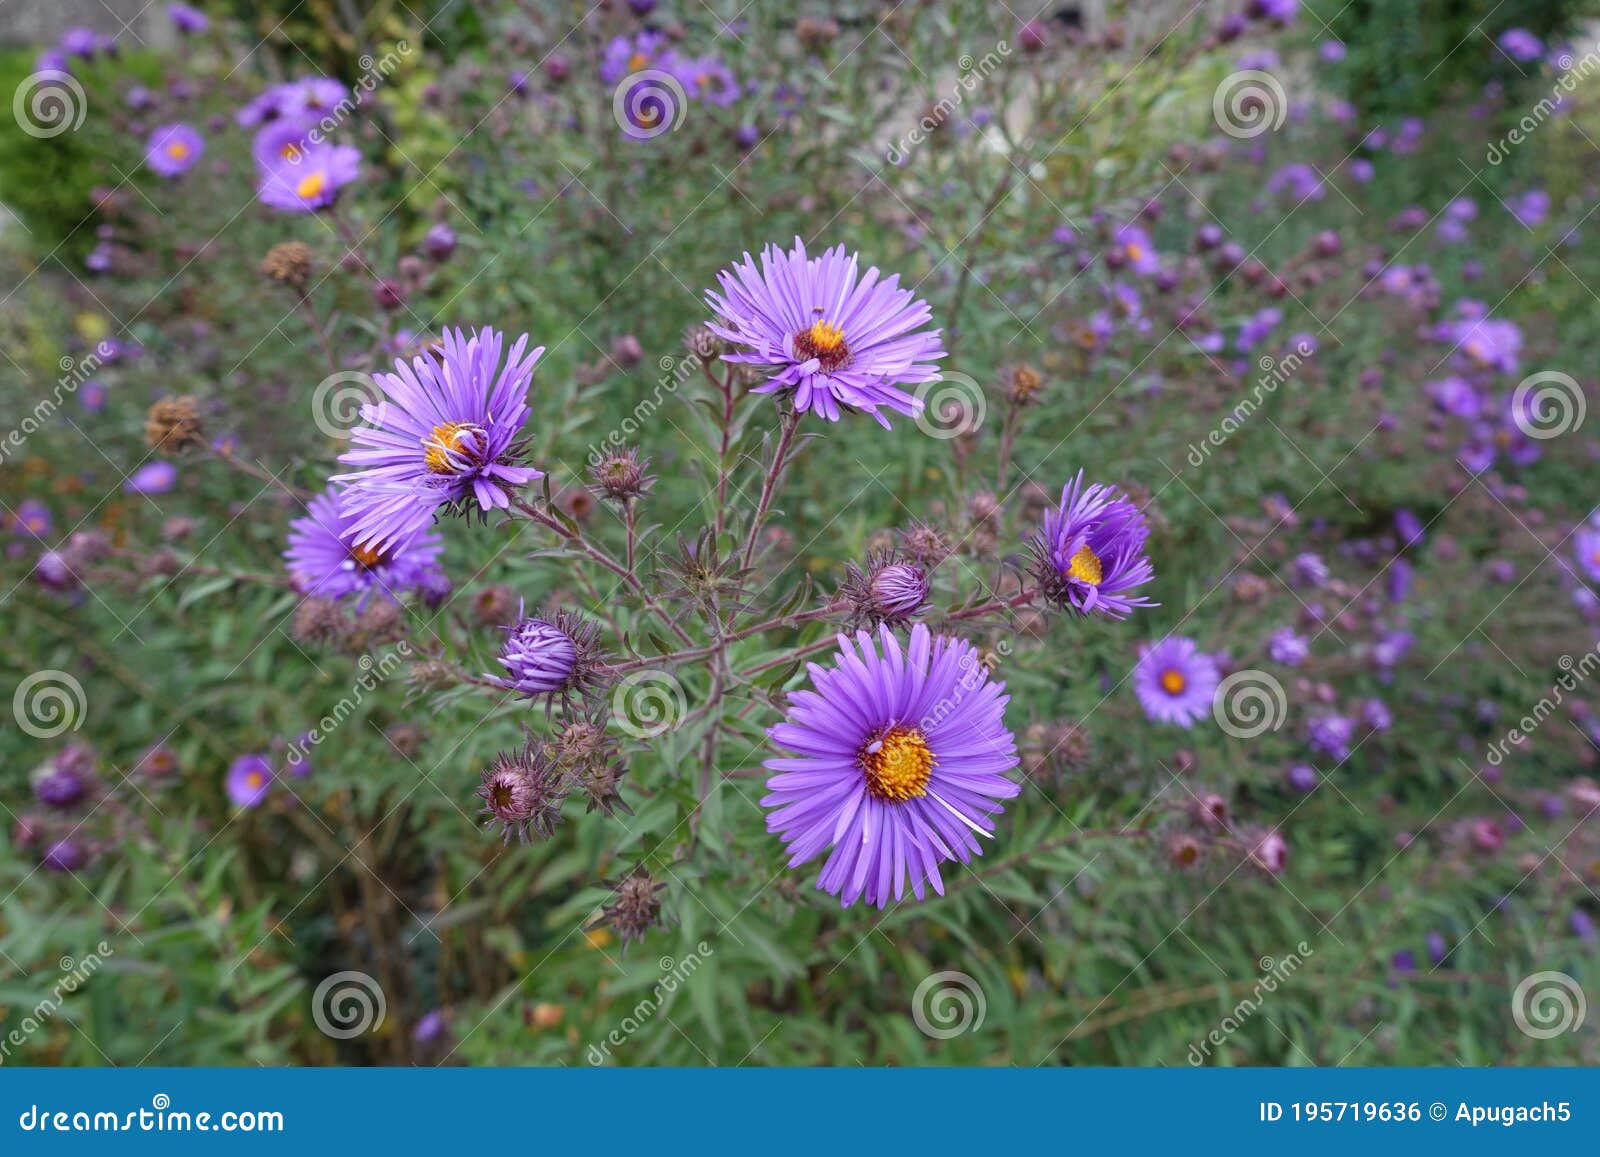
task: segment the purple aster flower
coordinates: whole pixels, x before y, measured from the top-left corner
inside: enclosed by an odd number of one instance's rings
[[[49,510],[43,503],[33,499],[29,499],[19,503],[13,517],[7,520],[8,527],[15,533],[42,539],[49,535],[52,525],[52,521]]]
[[[252,144],[252,154],[261,177],[267,178],[281,166],[296,164],[311,146],[310,134],[314,126],[300,117],[279,117],[265,124],[257,131]]]
[[[160,176],[171,179],[191,168],[204,152],[204,143],[199,133],[187,124],[176,123],[159,127],[150,134],[146,150],[146,164]]]
[[[61,51],[70,56],[75,56],[85,59],[90,59],[95,55],[102,45],[101,37],[93,29],[78,26],[66,29],[59,42]]]
[[[1351,753],[1351,742],[1355,729],[1355,722],[1347,716],[1332,714],[1313,719],[1308,726],[1308,740],[1312,749],[1327,755],[1337,761],[1344,761]]]
[[[1448,944],[1444,936],[1436,931],[1431,931],[1426,938],[1428,952],[1430,961],[1436,966],[1442,965],[1449,954]]]
[[[1361,719],[1366,726],[1375,731],[1387,731],[1393,726],[1393,716],[1387,706],[1380,698],[1369,698],[1363,702],[1360,709]]]
[[[457,244],[457,234],[447,222],[437,222],[429,228],[422,241],[422,249],[431,260],[442,262],[448,259],[454,252]]]
[[[665,39],[659,32],[646,30],[639,33],[632,40],[622,37],[615,38],[608,45],[601,62],[600,77],[606,85],[615,85],[629,75],[648,69],[655,69],[677,75],[680,65],[676,53],[669,47],[664,49]]]
[[[332,480],[350,483],[340,502],[357,545],[384,547],[409,537],[444,505],[484,511],[509,508],[511,490],[544,476],[540,470],[511,464],[520,447],[516,440],[528,416],[527,397],[534,368],[545,347],[527,350],[528,335],[519,336],[503,361],[504,341],[500,333],[487,326],[468,337],[462,330],[444,330],[442,359],[427,351],[408,363],[397,359],[394,372],[373,375],[386,400],[362,407],[363,426],[352,431],[353,448],[340,455],[340,461],[359,470]]]
[[[443,1037],[448,1027],[447,1018],[441,1010],[435,1009],[426,1014],[414,1027],[412,1035],[415,1042],[424,1044],[435,1042]]]
[[[1386,634],[1375,643],[1372,649],[1372,655],[1376,663],[1382,668],[1392,668],[1398,664],[1410,650],[1414,643],[1414,636],[1404,631],[1394,631]]]
[[[1295,557],[1292,563],[1292,574],[1297,585],[1304,587],[1320,588],[1329,581],[1330,573],[1326,565],[1318,554],[1311,552],[1304,552]]]
[[[850,565],[840,593],[849,602],[854,618],[853,625],[901,624],[916,616],[927,603],[931,590],[931,582],[927,571],[916,562],[903,559],[893,552],[869,555],[865,567]]]
[[[177,469],[171,462],[157,460],[149,463],[139,468],[125,481],[123,489],[128,494],[153,495],[166,493],[172,490],[177,481]]]
[[[1535,229],[1544,222],[1548,214],[1551,202],[1549,193],[1541,189],[1534,189],[1513,198],[1510,204],[1510,211],[1516,220],[1529,229]]]
[[[401,593],[423,587],[426,579],[438,572],[443,543],[438,535],[425,532],[397,541],[384,550],[353,544],[352,520],[338,510],[339,489],[332,487],[310,500],[304,516],[291,522],[285,562],[298,590],[305,595],[338,600],[353,594],[360,594],[362,606],[374,592],[396,601]]]
[[[298,116],[312,120],[319,120],[335,110],[349,99],[349,90],[339,81],[325,77],[308,77],[277,86],[276,110],[280,116]]]
[[[242,127],[252,127],[263,124],[277,117],[281,110],[282,92],[276,86],[258,95],[239,108],[235,114],[235,122]]]
[[[244,808],[254,808],[264,802],[272,787],[275,772],[266,756],[259,754],[248,754],[238,757],[230,767],[225,778],[225,792],[234,805]]]
[[[210,26],[208,16],[196,9],[184,3],[174,3],[169,5],[167,10],[169,18],[179,32],[185,34],[200,34],[206,32]]]
[[[843,406],[864,410],[886,428],[890,425],[880,406],[911,417],[921,412],[924,403],[897,387],[938,380],[936,361],[944,356],[939,331],[922,329],[932,317],[930,307],[910,290],[899,288],[898,274],[882,280],[876,266],[860,276],[856,256],[839,246],[811,259],[799,237],[787,253],[770,244],[763,250],[759,269],[747,251],[741,263],[719,274],[720,291],[707,291],[706,302],[720,317],[708,327],[717,335],[749,351],[725,356],[727,361],[769,368],[774,375],[752,392],[771,393],[793,388],[796,411],[816,410],[825,420],[838,421]]]
[[[688,91],[690,97],[704,100],[717,107],[726,107],[736,102],[741,94],[740,88],[732,72],[726,64],[716,57],[708,56],[679,64],[677,71],[678,78]]]
[[[1452,376],[1426,384],[1425,389],[1440,410],[1455,417],[1471,420],[1479,417],[1483,408],[1483,399],[1475,387],[1463,378]]]
[[[49,871],[73,873],[87,864],[88,853],[80,843],[69,838],[56,841],[45,852],[41,858],[41,865]]]
[[[1391,564],[1386,576],[1386,591],[1388,599],[1395,603],[1402,602],[1409,596],[1414,576],[1414,570],[1411,563],[1403,558],[1396,558]]]
[[[1267,184],[1267,192],[1274,195],[1286,191],[1296,202],[1319,201],[1326,195],[1323,179],[1310,164],[1296,162],[1284,166],[1272,175]]]
[[[1416,514],[1410,508],[1402,507],[1396,510],[1394,516],[1395,528],[1401,544],[1405,547],[1414,547],[1421,543],[1425,536],[1425,528]]]
[[[1133,608],[1156,606],[1149,598],[1129,593],[1153,579],[1153,565],[1144,550],[1149,526],[1140,510],[1114,487],[1096,483],[1085,487],[1082,470],[1064,489],[1059,507],[1046,512],[1043,525],[1029,542],[1034,559],[1033,573],[1044,596],[1057,606],[1086,615],[1098,612],[1115,619],[1124,619]]]
[[[1375,168],[1372,162],[1364,158],[1357,158],[1350,161],[1348,168],[1352,179],[1361,184],[1369,183],[1375,177]]]
[[[294,159],[284,161],[263,175],[258,191],[259,200],[271,207],[290,212],[311,212],[332,204],[341,189],[358,178],[360,171],[360,152],[353,147],[320,143],[307,145]]]
[[[1119,258],[1125,260],[1128,267],[1140,275],[1153,275],[1161,270],[1161,260],[1147,232],[1136,224],[1129,223],[1118,227],[1112,239],[1113,250]]]
[[[1499,47],[1516,62],[1525,63],[1535,60],[1543,53],[1543,46],[1539,38],[1527,30],[1519,27],[1508,29],[1498,40]]]
[[[1242,324],[1236,343],[1238,350],[1242,353],[1248,353],[1268,335],[1283,319],[1282,311],[1274,307],[1267,307],[1257,312],[1253,317]]]
[[[1320,43],[1318,52],[1322,60],[1328,63],[1340,63],[1347,57],[1347,47],[1343,41],[1336,39],[1328,39]]]
[[[1292,790],[1303,793],[1309,793],[1317,787],[1318,777],[1316,771],[1309,764],[1299,763],[1288,768],[1285,777],[1286,783]]]
[[[1192,639],[1171,635],[1145,649],[1132,674],[1133,688],[1148,717],[1157,723],[1171,723],[1187,729],[1211,712],[1214,695],[1221,677],[1214,658],[1200,650]]]
[[[944,894],[939,864],[983,854],[978,836],[992,835],[1001,800],[1017,796],[1021,788],[1005,775],[1018,764],[1016,744],[1004,721],[1004,683],[993,682],[971,643],[948,636],[934,636],[919,623],[904,648],[888,627],[841,637],[832,668],[810,664],[811,689],[792,692],[787,719],[768,730],[773,743],[794,756],[768,759],[767,827],[786,844],[792,869],[831,849],[817,885],[849,907],[859,899],[881,908],[904,897],[907,882],[918,901],[925,897],[925,884]]]
[[[1600,583],[1600,528],[1590,525],[1578,530],[1573,537],[1575,558],[1582,570],[1591,581]]]
[[[1273,661],[1292,667],[1299,667],[1309,655],[1309,645],[1307,640],[1288,626],[1274,632],[1268,642],[1268,652]]]
[[[1402,949],[1395,952],[1392,957],[1392,967],[1396,973],[1404,975],[1416,972],[1416,962],[1415,953],[1408,949]]]
[[[1570,917],[1570,925],[1575,935],[1582,941],[1589,944],[1593,944],[1600,939],[1600,932],[1597,932],[1596,924],[1593,918],[1581,908],[1575,908]]]
[[[35,783],[34,788],[37,798],[46,805],[61,809],[70,808],[84,797],[89,786],[83,775],[70,766],[55,766]]]

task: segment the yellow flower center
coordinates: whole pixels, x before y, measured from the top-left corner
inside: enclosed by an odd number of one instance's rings
[[[350,547],[350,557],[359,565],[368,569],[376,567],[383,562],[383,555],[381,550],[371,545],[358,545]]]
[[[264,777],[260,772],[252,771],[245,776],[245,781],[248,788],[252,790],[257,790],[264,784]]]
[[[281,149],[280,154],[283,159],[290,162],[298,162],[302,154],[299,145],[294,142],[288,142]]]
[[[1071,557],[1066,577],[1097,585],[1103,581],[1103,569],[1101,560],[1086,543]]]
[[[180,141],[176,141],[169,144],[166,148],[167,155],[176,160],[181,160],[187,157],[190,148],[184,143]]]
[[[1159,682],[1163,690],[1170,694],[1175,696],[1183,693],[1187,685],[1187,680],[1183,673],[1175,669],[1168,669],[1161,674]]]
[[[797,333],[793,339],[796,355],[805,361],[816,360],[824,372],[833,372],[848,365],[852,356],[841,327],[818,317],[808,328]]]
[[[650,58],[645,54],[641,52],[635,52],[630,57],[628,63],[628,68],[630,72],[636,72],[645,68],[650,62]]]
[[[319,170],[306,176],[300,180],[295,189],[296,195],[303,200],[310,200],[319,196],[324,192],[327,182],[326,175]]]
[[[1137,262],[1141,260],[1144,255],[1144,251],[1142,247],[1136,243],[1129,243],[1125,248],[1126,255],[1130,261]]]
[[[464,422],[448,422],[434,427],[429,438],[422,442],[426,467],[432,474],[455,474],[460,472],[462,465],[458,460],[459,455],[469,455],[480,446],[485,431],[476,424]]]
[[[924,796],[936,760],[920,730],[894,726],[863,748],[859,756],[859,762],[865,776],[869,792],[878,799],[891,802],[904,802]]]

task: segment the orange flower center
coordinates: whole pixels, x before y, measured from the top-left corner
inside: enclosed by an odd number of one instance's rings
[[[306,176],[299,181],[295,188],[296,195],[303,200],[311,200],[321,195],[327,187],[327,177],[322,171],[316,171]]]
[[[630,72],[636,72],[645,68],[650,63],[650,59],[646,54],[639,52],[635,52],[630,57],[628,63],[628,68]]]
[[[921,732],[917,729],[894,726],[863,748],[858,757],[870,793],[878,799],[890,802],[904,802],[924,796],[936,760]]]
[[[189,147],[181,141],[176,141],[171,143],[165,148],[168,156],[176,160],[181,160],[187,157],[189,151]]]
[[[359,565],[368,569],[375,568],[384,561],[383,552],[378,548],[371,545],[357,545],[350,548],[350,557]]]
[[[462,459],[474,457],[485,435],[483,428],[473,423],[463,422],[448,422],[434,427],[429,438],[422,442],[426,467],[431,473],[448,475],[460,473],[469,463]]]
[[[1175,696],[1183,693],[1187,685],[1187,680],[1183,673],[1175,669],[1168,669],[1161,674],[1159,682],[1163,690],[1170,694]]]

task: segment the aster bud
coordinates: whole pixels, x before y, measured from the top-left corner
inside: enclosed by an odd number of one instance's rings
[[[1191,806],[1193,817],[1200,826],[1215,829],[1225,828],[1229,822],[1230,810],[1228,803],[1221,795],[1214,793],[1206,793],[1196,797]]]
[[[712,362],[720,356],[725,348],[723,341],[704,323],[696,323],[686,329],[684,335],[684,345],[692,355],[707,363]]]
[[[624,945],[633,940],[641,939],[651,928],[661,924],[661,905],[659,894],[667,886],[663,883],[656,883],[641,865],[614,886],[611,902],[602,908],[603,919],[614,929]]]
[[[797,20],[794,29],[797,40],[810,52],[819,52],[835,40],[840,35],[840,27],[834,19],[805,16]]]
[[[637,450],[630,447],[613,452],[592,465],[589,470],[591,481],[590,487],[594,492],[612,500],[626,502],[648,494],[656,479],[648,473],[649,460],[640,456]]]
[[[1190,871],[1200,866],[1205,858],[1206,845],[1195,835],[1185,832],[1175,832],[1166,838],[1164,849],[1167,862],[1172,868],[1182,871]]]
[[[508,676],[494,679],[497,684],[532,698],[542,695],[558,695],[564,698],[587,687],[597,679],[599,663],[599,630],[595,625],[568,611],[558,610],[539,617],[526,617],[507,629],[508,636],[498,660]]]
[[[857,625],[899,624],[912,619],[925,606],[931,591],[931,583],[925,569],[917,563],[903,560],[893,553],[868,557],[865,567],[849,566],[841,593],[851,606],[852,616]]]

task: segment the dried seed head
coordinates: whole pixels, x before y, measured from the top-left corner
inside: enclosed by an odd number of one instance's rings
[[[564,778],[545,753],[541,745],[530,733],[523,747],[514,753],[498,753],[492,765],[483,772],[477,796],[484,801],[483,814],[489,817],[491,825],[500,825],[504,839],[549,838],[559,822],[567,791]]]
[[[160,399],[152,405],[147,413],[144,430],[146,443],[152,450],[174,452],[202,443],[203,433],[197,400],[191,396],[172,396]]]
[[[261,272],[271,280],[298,290],[304,288],[313,271],[313,260],[310,248],[302,242],[292,241],[273,246],[261,262]]]

